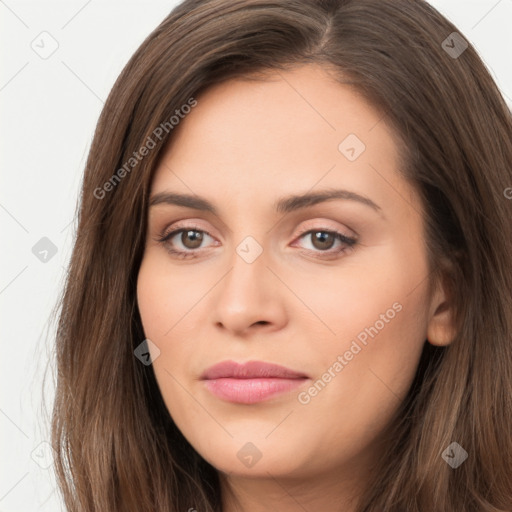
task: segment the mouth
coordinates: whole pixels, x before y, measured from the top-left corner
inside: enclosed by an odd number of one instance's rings
[[[233,361],[224,361],[207,369],[201,376],[201,380],[205,382],[205,387],[214,395],[223,400],[240,404],[252,404],[264,401],[276,396],[290,391],[304,384],[310,378],[306,374],[278,365],[257,361],[250,361],[243,364],[239,364]]]

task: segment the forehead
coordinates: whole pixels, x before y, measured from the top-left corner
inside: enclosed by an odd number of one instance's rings
[[[248,204],[256,197],[276,197],[288,193],[304,192],[315,187],[326,188],[353,188],[376,194],[372,189],[382,187],[382,179],[397,180],[399,157],[396,137],[384,121],[381,113],[375,109],[352,87],[336,82],[330,73],[318,65],[308,65],[288,71],[276,71],[265,76],[265,80],[233,79],[211,87],[197,97],[197,106],[182,119],[174,131],[153,179],[152,194],[171,189],[184,193],[216,196],[221,195],[230,201],[239,201],[239,205]]]

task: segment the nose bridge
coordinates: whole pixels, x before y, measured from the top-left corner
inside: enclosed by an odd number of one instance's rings
[[[275,276],[268,270],[269,260],[269,249],[263,247],[263,242],[258,241],[254,236],[243,233],[240,229],[242,240],[235,246],[229,262],[230,269],[220,284],[215,300],[215,322],[223,324],[227,328],[234,331],[242,331],[257,322],[274,323],[282,321],[283,307],[279,303],[279,296],[276,289]],[[262,239],[262,235],[257,235]]]
[[[225,288],[224,292],[230,295],[241,300],[257,300],[260,295],[264,295],[265,282],[267,284],[269,271],[266,267],[268,263],[268,248],[264,249],[263,245],[250,235],[246,235],[238,245],[236,245],[230,259],[230,272],[226,277]]]
[[[256,217],[252,212],[256,211],[255,206],[250,200],[239,197],[235,199],[236,203],[235,211],[240,213],[237,217],[231,232],[233,243],[233,252],[231,256],[230,264],[233,268],[231,273],[237,273],[237,278],[250,279],[253,274],[262,274],[269,271],[264,267],[268,263],[269,247],[268,247],[270,236],[265,232],[266,228],[263,218]]]

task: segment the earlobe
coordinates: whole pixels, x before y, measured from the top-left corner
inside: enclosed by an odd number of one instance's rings
[[[430,344],[437,346],[446,346],[452,343],[455,337],[454,315],[452,302],[445,292],[445,287],[444,285],[436,291],[432,300],[429,315],[427,331],[427,339]]]

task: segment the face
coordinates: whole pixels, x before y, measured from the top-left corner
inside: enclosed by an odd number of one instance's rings
[[[201,456],[224,474],[257,477],[272,476],[307,477],[330,473],[354,473],[377,457],[376,443],[409,389],[428,333],[433,305],[427,294],[429,272],[423,226],[423,214],[417,192],[399,175],[397,141],[379,113],[352,89],[335,82],[324,68],[310,65],[270,75],[265,81],[233,80],[213,87],[197,98],[199,104],[181,121],[152,181],[146,248],[138,277],[138,304],[146,337],[150,340],[154,372],[169,413],[180,430]],[[256,364],[243,365],[247,362],[271,363],[290,370],[284,373]],[[227,367],[208,373],[209,368],[227,360],[243,366]]]

